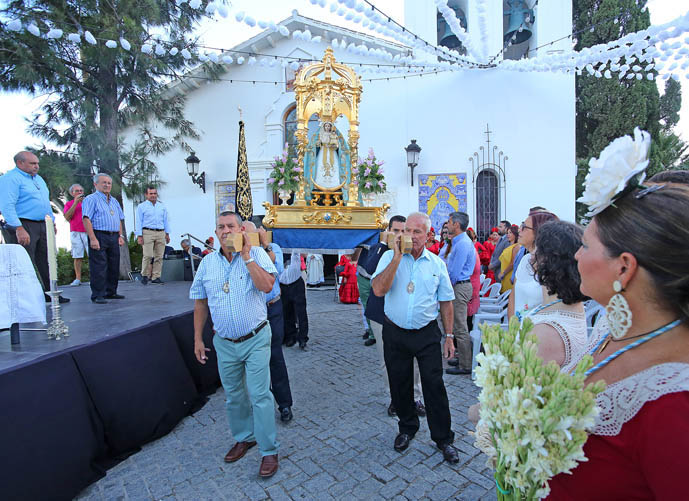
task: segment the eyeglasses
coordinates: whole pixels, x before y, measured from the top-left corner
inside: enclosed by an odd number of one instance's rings
[[[533,227],[526,226],[523,222],[520,227],[521,231],[522,230],[526,229],[533,230]]]

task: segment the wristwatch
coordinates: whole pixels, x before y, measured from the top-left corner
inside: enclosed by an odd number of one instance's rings
[[[251,258],[247,260],[244,260],[245,265],[247,265],[255,261],[253,258]]]
[[[451,333],[447,333],[445,334],[446,338],[451,338],[455,336]]]
[[[272,250],[272,246],[273,245],[269,244],[263,248],[267,252],[271,252]]]

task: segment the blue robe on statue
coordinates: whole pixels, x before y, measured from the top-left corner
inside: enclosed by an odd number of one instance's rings
[[[324,166],[318,165],[319,153],[323,148],[319,146],[320,136],[320,128],[311,138],[307,146],[304,156],[304,163],[303,167],[304,171],[305,186],[305,200],[309,203],[312,199],[312,192],[314,188],[312,178],[317,180],[318,169]],[[337,128],[332,127],[337,136],[338,143],[338,147],[336,151],[339,162],[339,183],[346,182],[342,189],[342,198],[345,205],[348,200],[348,188],[351,181],[351,158],[350,149],[342,134]]]

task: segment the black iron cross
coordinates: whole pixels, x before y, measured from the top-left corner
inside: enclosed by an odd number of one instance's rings
[[[493,132],[489,130],[489,126],[487,123],[485,135],[486,133],[487,137],[487,140],[486,138],[487,143],[488,151],[490,151],[490,134]]]

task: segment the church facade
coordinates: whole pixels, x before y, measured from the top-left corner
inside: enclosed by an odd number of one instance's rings
[[[283,67],[275,56],[288,56],[320,61],[327,47],[333,47],[335,59],[349,65],[361,76],[363,89],[359,115],[359,156],[365,157],[370,147],[384,164],[387,193],[376,197],[376,203],[390,203],[389,216],[423,210],[438,224],[450,210],[465,210],[481,236],[501,219],[521,223],[531,206],[541,205],[555,212],[563,219],[574,220],[575,174],[575,119],[574,76],[565,74],[509,72],[498,68],[449,71],[415,77],[386,72],[384,60],[367,55],[356,55],[343,49],[340,42],[382,49],[394,55],[410,55],[412,50],[402,45],[301,16],[296,12],[281,23],[292,32],[308,30],[322,39],[318,43],[308,42],[267,30],[233,49],[258,54],[259,64],[239,64],[229,64],[221,79],[213,82],[193,77],[202,71],[197,69],[170,90],[187,94],[186,117],[195,124],[202,138],[190,142],[205,174],[205,194],[187,175],[185,159],[190,153],[177,149],[155,159],[162,185],[158,191],[170,214],[173,243],[177,247],[179,235],[189,233],[203,239],[213,234],[215,215],[221,210],[232,209],[241,107],[245,126],[247,155],[255,215],[264,215],[263,201],[278,201],[267,181],[273,159],[282,153],[285,142],[293,151],[295,123],[294,69]],[[528,40],[510,46],[500,57],[516,57],[566,49],[564,41],[540,47],[571,32],[571,2],[559,2],[554,8],[546,3],[536,8]],[[424,39],[441,42],[447,32],[432,2],[406,1],[404,26]],[[512,1],[489,0],[482,33],[490,54],[500,53],[511,21]],[[476,43],[479,19],[467,1],[450,2]],[[417,167],[410,170],[405,149],[412,139],[422,148]],[[126,227],[133,228],[135,201],[125,200]],[[347,138],[348,124],[340,118],[333,125],[341,136]],[[322,126],[314,116],[308,128],[312,135]],[[133,141],[134,130],[123,132],[123,142]]]

